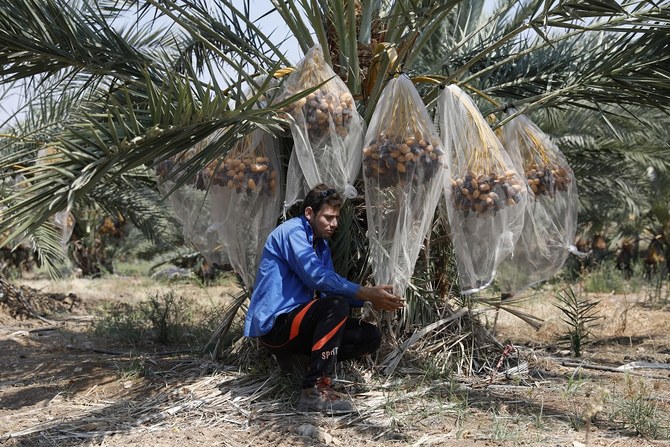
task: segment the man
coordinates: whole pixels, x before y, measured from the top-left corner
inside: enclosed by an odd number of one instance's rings
[[[381,334],[375,325],[349,317],[350,306],[362,306],[364,301],[369,301],[377,310],[395,310],[404,307],[404,299],[392,294],[392,286],[380,285],[369,287],[353,283],[335,273],[327,240],[331,237],[336,228],[342,200],[336,191],[321,183],[308,192],[303,202],[302,215],[284,222],[270,234],[265,244],[245,323],[245,336],[259,337],[260,342],[272,353],[280,355],[301,353],[309,355],[310,361],[302,381],[303,391],[297,408],[302,411],[321,411],[331,414],[352,412],[352,403],[338,398],[331,388],[331,378],[336,361],[359,357],[374,351],[380,346]]]

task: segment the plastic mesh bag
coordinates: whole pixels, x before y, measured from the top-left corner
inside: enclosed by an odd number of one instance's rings
[[[189,177],[184,184],[175,190],[176,185],[180,179],[180,175],[186,175],[179,172],[184,163],[198,154],[216,136],[212,136],[194,145],[191,149],[159,162],[155,167],[159,190],[167,197],[175,213],[176,218],[182,226],[182,232],[184,239],[190,243],[204,256],[208,263],[221,265],[229,263],[218,240],[218,234],[215,226],[207,190],[208,182],[203,171]]]
[[[497,280],[503,293],[513,295],[530,285],[551,278],[564,264],[575,237],[577,222],[578,194],[573,172],[564,156],[552,141],[526,116],[520,115],[503,126],[500,130],[499,134],[518,170],[525,176],[529,199],[526,206],[523,230],[520,238],[515,247],[513,257],[501,264]]]
[[[74,215],[71,211],[71,206],[66,209],[58,212],[53,215],[53,222],[56,228],[60,230],[61,234],[61,244],[65,247],[68,243],[73,233],[76,222]],[[57,148],[53,146],[46,146],[39,149],[37,155],[35,162],[35,166],[42,166],[47,165],[61,161],[63,161],[63,156],[59,152]]]
[[[288,208],[296,202],[298,197],[305,197],[310,189],[307,184],[296,156],[289,157],[289,161],[286,174],[286,190],[291,192],[291,194],[297,198],[289,201],[285,201],[284,212],[288,211]]]
[[[357,111],[353,97],[343,81],[334,72],[324,59],[321,47],[317,45],[310,50],[285,82],[283,93],[278,97],[283,98],[295,95],[307,89],[321,85],[317,90],[292,103],[283,110],[284,115],[290,124],[294,147],[291,158],[295,158],[309,189],[323,182],[335,188],[346,198],[353,198],[357,194],[353,184],[360,170],[360,149],[365,131],[365,123]],[[289,182],[287,186],[285,207],[288,208],[302,198],[300,182]]]
[[[61,232],[61,244],[66,247],[73,233],[76,222],[75,218],[72,212],[68,209],[61,211],[54,214],[54,224]]]
[[[442,91],[438,100],[440,126],[442,139],[447,150],[447,160],[451,176],[445,183],[446,207],[452,241],[455,249],[461,294],[473,293],[489,286],[493,280],[500,262],[511,255],[521,232],[527,195],[523,180],[500,142],[469,96],[455,85],[450,85]]]
[[[388,82],[381,95],[364,140],[363,157],[365,191],[371,259],[376,284],[393,284],[395,293],[403,295],[411,278],[421,246],[428,232],[441,194],[446,171],[443,159],[444,152],[438,135],[419,95],[409,78],[403,75]]]
[[[214,224],[217,229],[219,239],[235,272],[240,276],[246,287],[250,290],[253,285],[260,255],[267,237],[275,227],[280,213],[283,195],[281,172],[278,154],[273,136],[260,130],[256,130],[238,142],[217,166],[212,166],[212,171],[206,174],[211,177],[210,199]]]

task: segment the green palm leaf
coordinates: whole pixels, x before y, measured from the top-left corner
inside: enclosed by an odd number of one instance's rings
[[[0,140],[0,180],[6,184],[19,173],[27,178],[24,189],[5,191],[0,200],[3,209],[0,231],[11,230],[7,243],[38,234],[43,253],[56,249],[56,232],[49,232],[49,215],[76,205],[96,204],[111,211],[125,208],[139,226],[149,230],[158,217],[150,210],[152,166],[160,160],[175,157],[216,132],[218,137],[173,173],[177,189],[210,162],[224,155],[242,137],[258,127],[280,136],[282,128],[278,112],[298,96],[259,107],[259,99],[277,92],[266,77],[289,65],[274,35],[262,31],[250,17],[251,2],[221,2],[162,0],[147,3],[82,0],[13,0],[10,7],[0,8],[0,86],[23,84],[33,109],[11,130],[15,137]],[[359,112],[369,121],[386,82],[402,70],[415,79],[428,107],[432,109],[440,86],[455,82],[477,92],[483,113],[499,113],[507,103],[514,103],[520,113],[531,113],[555,138],[574,167],[582,197],[582,215],[595,220],[607,204],[620,204],[622,210],[643,213],[652,207],[645,198],[650,188],[643,174],[650,165],[660,173],[668,172],[667,134],[661,131],[668,115],[645,115],[650,107],[667,111],[670,5],[668,1],[606,0],[501,2],[488,12],[484,1],[402,0],[382,1],[273,0],[275,11],[305,51],[317,42],[358,99]],[[412,321],[433,319],[442,312],[440,298],[450,292],[444,273],[455,274],[444,261],[450,253],[444,228],[436,227],[415,275],[411,309],[402,328],[409,328]],[[355,266],[349,276],[366,275],[365,221],[351,208],[338,247],[345,254],[337,264]],[[59,152],[36,164],[38,151],[49,144]]]

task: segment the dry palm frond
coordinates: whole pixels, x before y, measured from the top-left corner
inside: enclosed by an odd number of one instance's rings
[[[503,310],[519,318],[525,322],[536,330],[539,330],[542,325],[544,321],[537,317],[522,311],[517,308],[511,306],[503,305],[499,305],[495,308]]]
[[[32,288],[24,286],[17,286],[12,284],[0,275],[0,308],[7,308],[11,316],[15,318],[36,318],[50,324],[56,324],[51,318],[47,318],[46,315],[69,312],[75,307],[79,305],[81,301],[76,295],[71,293],[66,295],[61,293],[42,293]]]
[[[233,297],[233,301],[224,313],[222,317],[222,322],[212,335],[212,336],[206,346],[214,345],[214,350],[212,356],[215,361],[221,358],[224,347],[224,341],[229,334],[230,329],[235,319],[238,317],[240,308],[249,297],[249,291],[243,290]]]
[[[395,370],[403,356],[404,352],[416,342],[427,334],[444,326],[460,318],[467,313],[467,309],[463,308],[456,312],[452,315],[428,325],[421,329],[415,332],[405,341],[385,357],[381,363],[384,373],[385,374],[390,376]]]
[[[0,221],[0,233],[10,229],[17,240],[29,232],[43,241],[44,260],[61,249],[54,232],[37,234],[50,215],[84,201],[98,187],[109,184],[135,169],[151,166],[155,159],[183,152],[218,129],[226,129],[225,146],[209,148],[189,161],[185,174],[195,173],[209,162],[221,156],[244,135],[257,128],[280,133],[276,111],[291,101],[261,110],[253,108],[255,98],[245,98],[243,85],[251,81],[247,68],[271,72],[288,63],[271,36],[260,31],[249,15],[250,7],[236,9],[230,0],[218,2],[212,15],[204,2],[161,1],[145,3],[141,15],[154,15],[172,25],[163,33],[139,23],[124,32],[111,27],[112,17],[134,9],[136,1],[105,8],[110,2],[82,1],[80,10],[69,0],[13,0],[11,8],[0,8],[0,50],[1,83],[24,79],[28,88],[39,86],[36,102],[74,85],[75,97],[60,95],[50,103],[63,107],[65,130],[46,122],[41,134],[39,124],[18,135],[20,141],[49,137],[60,142],[68,160],[30,171],[31,187],[0,202],[10,207]],[[370,118],[386,81],[399,69],[414,75],[436,75],[448,81],[470,84],[504,101],[517,101],[521,111],[558,106],[584,110],[610,104],[668,107],[667,29],[670,7],[667,2],[632,2],[628,11],[615,2],[529,2],[520,7],[517,2],[502,2],[491,11],[480,1],[365,1],[359,13],[353,0],[346,2],[273,1],[274,7],[305,51],[318,40],[325,50],[329,42],[338,41],[351,91],[364,94],[358,105],[362,115]],[[435,262],[421,261],[410,317],[391,328],[400,342],[423,326],[450,316],[446,304],[456,275],[441,256]],[[497,344],[470,315],[423,336],[422,344],[450,359],[452,347],[469,371],[482,370],[486,357],[472,354]],[[2,154],[2,179],[15,176],[11,167],[31,158],[36,149],[23,147],[16,154]],[[635,197],[630,180],[600,183],[588,179],[600,192]],[[358,263],[363,264],[368,255],[363,224],[349,243]],[[570,164],[579,169],[585,153],[577,148],[567,153]],[[626,156],[614,165],[603,163],[599,166],[626,175]],[[424,103],[432,107],[438,88],[422,88]],[[54,79],[61,89],[44,88],[45,78]],[[358,52],[358,42],[368,45],[366,58]],[[222,66],[232,67],[233,75],[220,76]],[[333,17],[333,27],[327,31],[323,17]],[[368,62],[373,73],[359,77]],[[426,258],[434,258],[436,237]],[[548,36],[542,31],[545,26],[558,31]],[[101,195],[101,201],[112,201],[112,197]]]
[[[499,296],[498,297],[479,295],[471,297],[473,303],[479,304],[498,310],[502,310],[511,314],[525,322],[536,330],[539,330],[544,321],[540,318],[523,311],[521,307],[523,303],[533,298],[534,295],[529,293],[519,293],[521,294],[503,298]]]

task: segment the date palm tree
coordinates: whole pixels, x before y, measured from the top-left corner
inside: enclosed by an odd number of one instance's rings
[[[281,108],[309,92],[301,92],[280,102],[258,104],[260,99],[273,87],[264,73],[280,77],[290,65],[274,34],[260,29],[250,14],[253,1],[155,0],[148,2],[110,0],[4,0],[0,13],[0,84],[21,89],[31,106],[23,120],[30,125],[8,127],[0,143],[0,171],[5,184],[21,173],[23,187],[7,190],[0,199],[3,210],[0,231],[7,231],[6,243],[31,236],[45,263],[55,262],[56,236],[48,220],[55,213],[86,201],[113,186],[130,191],[156,162],[183,152],[215,133],[219,136],[183,166],[180,179],[194,175],[208,163],[227,153],[239,139],[256,129],[282,135]],[[454,83],[471,92],[484,114],[499,115],[512,102],[519,113],[569,117],[584,110],[605,124],[615,115],[633,122],[637,108],[667,110],[670,69],[670,2],[663,0],[581,0],[577,1],[537,0],[488,2],[455,0],[273,0],[270,10],[297,40],[303,53],[317,43],[324,49],[325,57],[355,96],[360,114],[369,122],[386,82],[400,72],[410,75],[430,112],[434,110],[440,88]],[[453,281],[444,227],[437,222],[411,286],[407,325],[439,319],[443,301],[436,291],[444,292]],[[354,201],[343,211],[345,231],[339,231],[337,268],[358,280],[369,275],[365,229],[360,210],[362,203]],[[666,145],[644,155],[663,170],[669,168],[670,152]],[[577,165],[605,148],[581,146],[568,154],[571,162]],[[47,163],[37,163],[39,148],[55,148]],[[622,147],[621,151],[635,158],[638,147]],[[625,175],[625,162],[612,167]],[[116,197],[97,195],[102,204]],[[50,113],[36,116],[41,107]],[[553,135],[568,139],[557,130]]]

